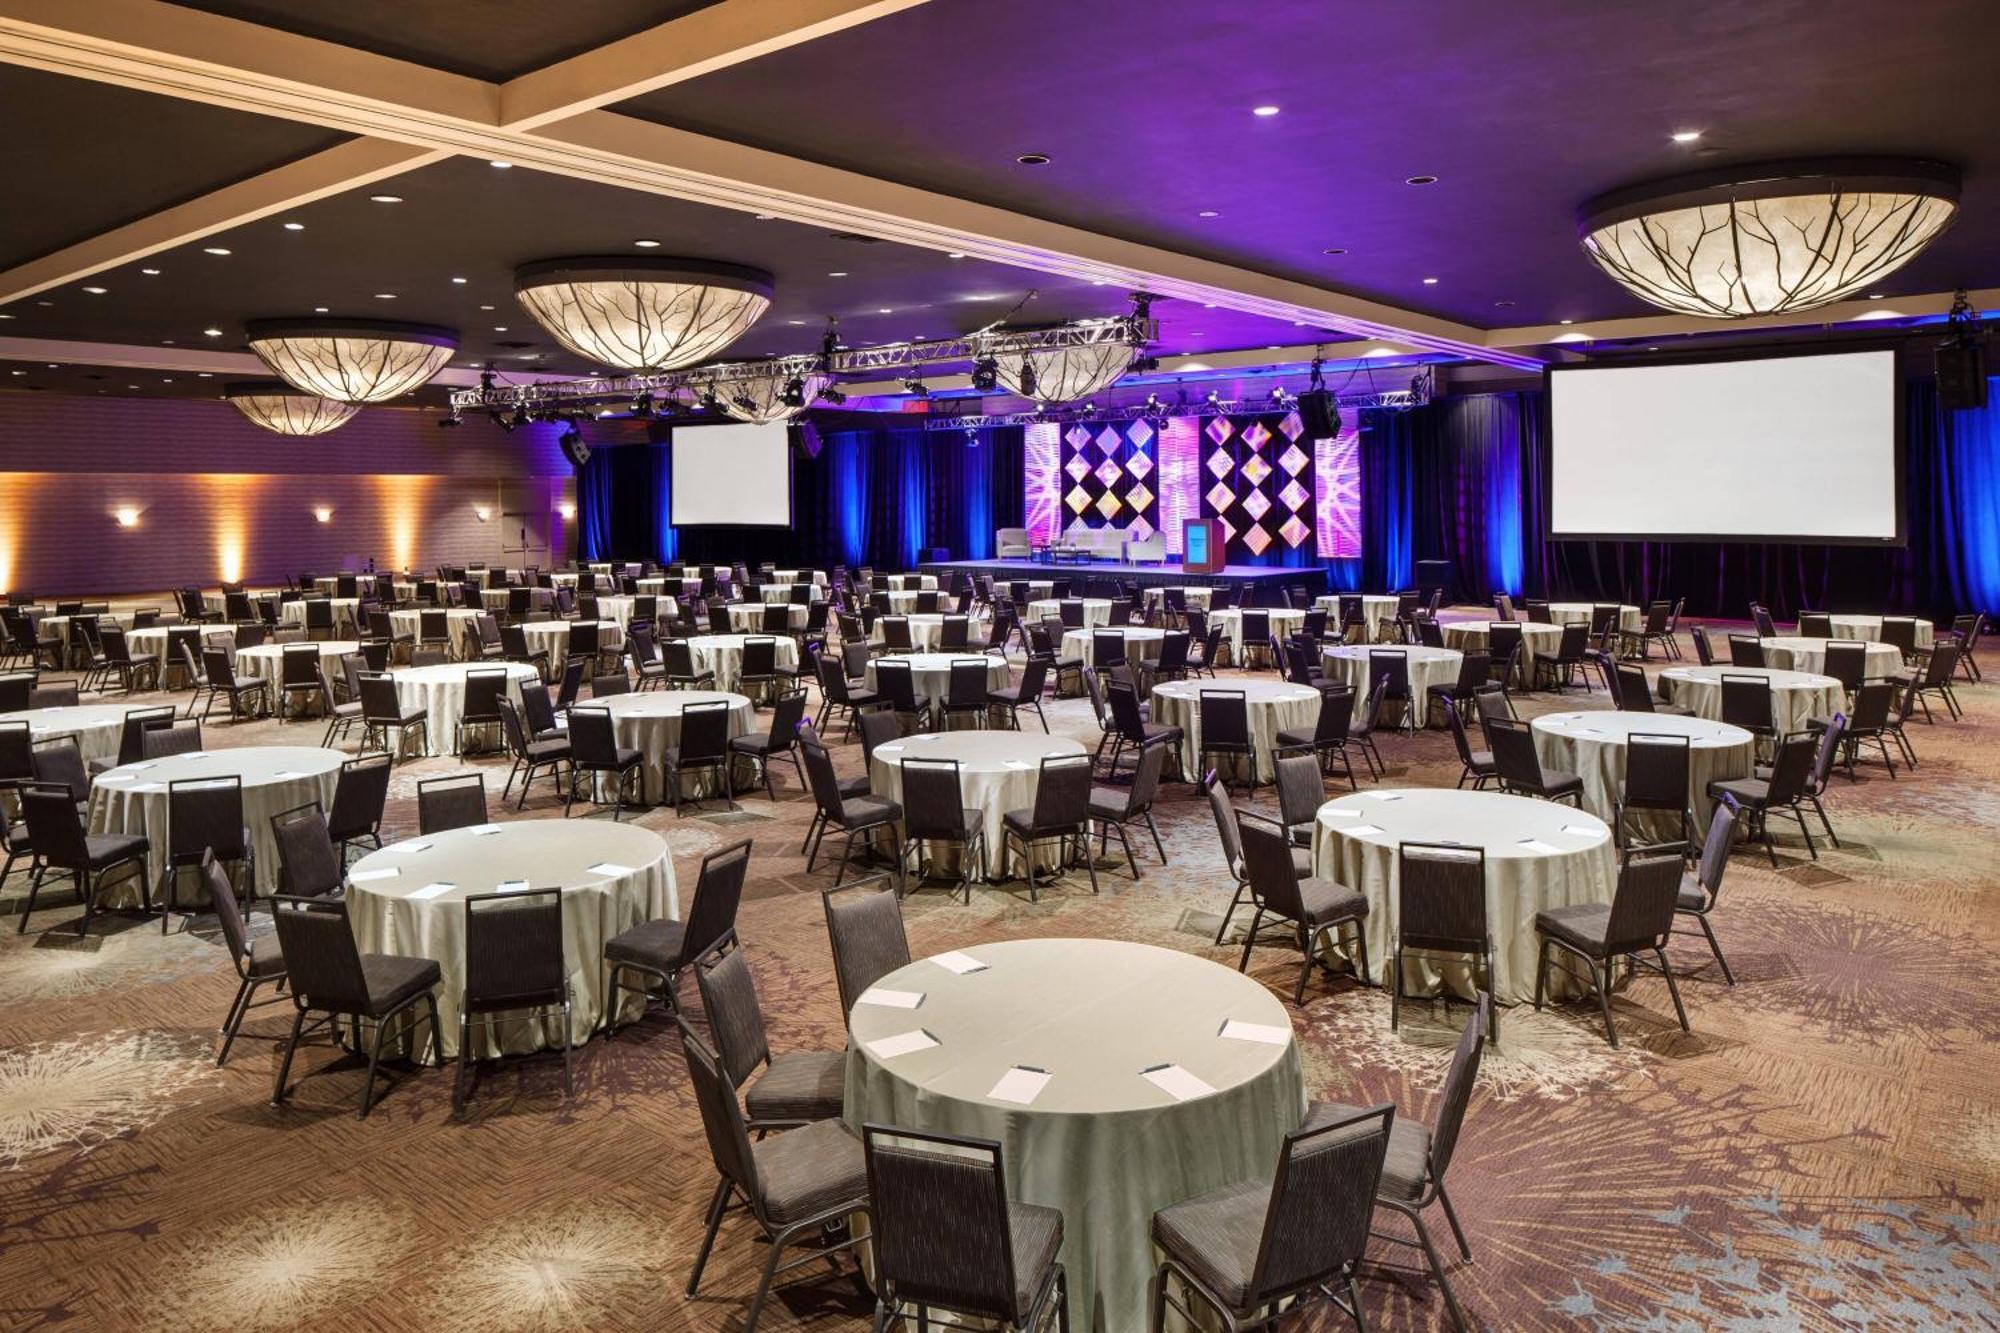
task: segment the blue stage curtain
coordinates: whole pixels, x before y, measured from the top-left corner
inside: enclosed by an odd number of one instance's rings
[[[1418,450],[1435,428],[1429,409],[1402,412],[1365,410],[1360,428],[1363,556],[1357,586],[1368,591],[1385,592],[1409,588],[1414,578],[1414,534],[1413,507]],[[1351,569],[1341,568],[1335,586],[1344,586]],[[1350,566],[1355,562],[1336,562],[1336,566]]]
[[[1415,544],[1422,558],[1450,561],[1452,596],[1483,602],[1491,592],[1504,591],[1517,597],[1523,593],[1525,561],[1522,481],[1525,461],[1532,459],[1538,432],[1540,393],[1506,392],[1450,397],[1425,410],[1431,429],[1417,429],[1415,469]]]

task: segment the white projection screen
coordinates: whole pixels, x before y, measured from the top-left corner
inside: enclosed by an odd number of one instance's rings
[[[675,527],[724,525],[789,527],[792,523],[790,450],[786,422],[675,428],[671,443],[671,522]]]
[[[1679,362],[1551,368],[1547,376],[1551,427],[1550,538],[1778,542],[1902,544],[1902,405],[1896,355],[1891,349]]]

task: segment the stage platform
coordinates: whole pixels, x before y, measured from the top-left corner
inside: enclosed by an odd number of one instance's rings
[[[920,563],[919,572],[946,576],[960,569],[972,574],[989,574],[997,580],[1068,580],[1079,586],[1093,579],[1128,581],[1144,586],[1208,586],[1237,585],[1270,590],[1274,596],[1280,586],[1306,584],[1317,593],[1328,591],[1325,569],[1319,566],[1286,567],[1230,565],[1215,573],[1187,573],[1179,563],[1122,563],[1103,561],[1052,563],[1023,559],[988,559]]]

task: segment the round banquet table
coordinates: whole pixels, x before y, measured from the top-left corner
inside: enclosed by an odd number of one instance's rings
[[[778,668],[795,669],[797,662],[797,646],[790,637],[735,634],[723,635],[711,634],[691,637],[687,640],[698,672],[713,672],[715,689],[732,692],[739,681],[743,644],[751,637],[770,637],[776,645],[775,658]]]
[[[343,629],[352,632],[355,626],[359,598],[332,598],[314,599],[330,603],[334,627],[337,632]],[[279,609],[281,622],[289,626],[306,627],[306,601],[301,598],[282,602]]]
[[[939,586],[935,575],[892,574],[876,576],[876,583],[879,587],[892,592],[913,591],[935,591]]]
[[[988,663],[988,689],[1005,688],[1011,681],[1010,665],[1004,657],[970,651],[951,653],[885,654],[870,661],[864,673],[866,687],[877,688],[875,664],[883,659],[908,661],[911,665],[913,690],[919,699],[929,700],[934,713],[949,694],[950,664],[954,661],[984,657]]]
[[[1157,660],[1161,650],[1160,646],[1166,632],[1163,628],[1134,627],[1118,627],[1117,631],[1124,635],[1127,659],[1140,661]],[[1066,661],[1081,659],[1086,666],[1094,666],[1094,633],[1101,632],[1088,629],[1073,629],[1065,631],[1062,640],[1062,658]]]
[[[482,612],[464,608],[443,608],[442,613],[446,618],[447,655],[454,661],[464,660],[468,636],[477,636],[476,623]],[[396,610],[389,613],[392,634],[399,638],[407,638],[421,646],[423,612],[419,610]],[[432,614],[438,614],[439,608],[432,608]]]
[[[1039,783],[1039,766],[1042,758],[1088,754],[1079,741],[1043,734],[1005,730],[980,730],[916,735],[876,746],[869,762],[870,787],[877,795],[902,802],[901,763],[907,759],[948,759],[958,761],[963,807],[981,811],[985,838],[985,862],[980,875],[990,881],[1005,878],[1008,866],[1002,836],[1002,819],[1008,811],[1033,808]],[[1060,848],[1052,844],[1038,851],[1037,869],[1055,866],[1060,859]],[[939,848],[932,852],[935,866],[954,868],[959,850]]]
[[[579,576],[576,572],[558,571],[550,574],[550,582],[553,587],[566,587],[575,588],[579,582]]]
[[[0,714],[0,723],[28,722],[31,743],[68,735],[74,736],[85,764],[115,761],[121,745],[124,714],[132,709],[127,705],[89,704],[85,705],[44,707]]]
[[[755,634],[771,632],[764,629],[763,622],[768,603],[758,602],[754,603],[736,603],[728,605],[728,613],[732,628],[739,632]],[[787,625],[787,632],[805,629],[809,608],[805,605],[783,604]]]
[[[902,618],[907,621],[912,647],[917,650],[938,651],[945,613],[935,613],[914,613]],[[972,637],[972,618],[968,616],[967,647],[957,651],[967,656],[975,655],[983,650],[983,638],[975,643]],[[868,632],[869,643],[880,644],[886,641],[883,618],[878,617]]]
[[[1394,625],[1400,600],[1394,595],[1362,594],[1362,613],[1371,641],[1383,641],[1391,637],[1390,630]],[[1323,595],[1314,600],[1314,608],[1327,610],[1331,619],[1337,624],[1339,613],[1339,595]]]
[[[1765,663],[1775,668],[1811,673],[1824,673],[1827,639],[1780,636],[1761,639]],[[1864,673],[1868,679],[1886,678],[1904,669],[1905,664],[1900,650],[1886,643],[1866,642]],[[1841,642],[1852,643],[1858,640],[1847,639]]]
[[[525,622],[520,627],[530,653],[546,652],[552,668],[558,675],[567,657],[572,621],[558,620]],[[600,648],[619,649],[623,646],[624,636],[621,627],[614,621],[597,621]]]
[[[618,746],[639,750],[643,756],[643,789],[645,802],[655,805],[667,799],[667,785],[663,757],[664,749],[679,745],[682,709],[689,704],[724,702],[730,704],[730,739],[757,730],[754,705],[745,695],[716,691],[694,690],[656,690],[593,698],[578,707],[610,711]],[[708,794],[714,789],[714,774],[705,770],[683,778],[684,796],[692,798]],[[608,784],[600,793],[601,799],[610,799]]]
[[[603,619],[613,621],[623,630],[632,618],[637,598],[632,596],[607,594],[596,597],[599,616]]]
[[[1326,803],[1316,817],[1313,838],[1314,874],[1364,892],[1371,909],[1364,923],[1374,982],[1387,985],[1397,921],[1397,855],[1400,842],[1451,842],[1485,852],[1487,917],[1495,949],[1493,992],[1499,1003],[1532,1002],[1539,945],[1534,923],[1538,912],[1567,905],[1612,902],[1617,875],[1617,852],[1608,826],[1595,816],[1563,804],[1485,791],[1433,789],[1394,789],[1353,794]],[[1424,993],[1444,984],[1462,998],[1474,996],[1479,970],[1472,960],[1424,955],[1405,958],[1404,993]],[[1560,973],[1551,968],[1550,987],[1561,994]]]
[[[352,640],[327,640],[303,645],[268,643],[238,650],[234,660],[234,670],[239,680],[257,679],[265,681],[274,700],[282,678],[282,655],[287,647],[314,646],[320,650],[319,659],[330,680],[338,682],[342,676],[340,660],[344,655],[360,652],[359,642]]]
[[[914,611],[918,603],[918,591],[892,591],[867,593],[865,600],[872,604],[878,598],[885,599],[888,613],[893,614],[909,614]]]
[[[1326,678],[1348,684],[1355,691],[1357,712],[1367,697],[1371,684],[1370,653],[1375,652],[1402,652],[1407,661],[1411,707],[1420,721],[1427,721],[1429,689],[1431,685],[1451,685],[1457,680],[1464,655],[1456,649],[1406,645],[1393,648],[1373,648],[1363,645],[1327,647],[1322,656]]]
[[[159,663],[163,672],[171,668],[178,672],[181,668],[180,661],[169,656],[169,646],[173,630],[186,630],[189,626],[177,625],[173,626],[152,626],[125,631],[128,650],[135,660],[154,659]],[[198,627],[200,648],[196,649],[196,662],[199,667],[201,650],[209,647],[211,638],[234,640],[235,627],[231,625],[207,625]]]
[[[1659,673],[1670,701],[1688,708],[1699,717],[1715,720],[1722,718],[1722,677],[1727,676],[1763,676],[1771,684],[1773,724],[1780,736],[1806,729],[1808,719],[1845,710],[1845,691],[1837,680],[1824,675],[1771,668],[1753,668],[1717,665],[1669,668]]]
[[[423,709],[427,714],[426,754],[438,756],[455,754],[457,723],[463,712],[469,672],[482,670],[507,672],[507,695],[518,708],[522,707],[520,685],[540,679],[536,668],[528,663],[488,662],[455,662],[422,667],[402,667],[391,673],[401,707],[407,712]]]
[[[513,587],[481,589],[481,600],[484,608],[491,611],[501,611],[508,608]],[[527,589],[531,608],[541,610],[549,610],[553,604],[553,588],[532,587]]]
[[[1153,722],[1183,728],[1185,735],[1180,754],[1181,772],[1192,776],[1201,772],[1200,695],[1240,691],[1246,695],[1246,709],[1255,755],[1256,781],[1274,783],[1276,774],[1273,752],[1279,730],[1312,730],[1316,724],[1322,695],[1315,687],[1271,679],[1249,678],[1217,682],[1169,681],[1155,685],[1151,692]],[[1227,765],[1225,777],[1241,777],[1242,760],[1217,756],[1218,763]]]
[[[1082,603],[1083,623],[1084,628],[1107,626],[1110,622],[1113,603],[1110,599],[1094,598],[1079,599]],[[1056,598],[1034,600],[1028,608],[1031,617],[1036,620],[1060,618],[1062,602]]]
[[[465,898],[514,882],[536,889],[561,888],[565,964],[571,995],[570,1040],[582,1044],[606,1019],[605,942],[640,922],[680,916],[670,848],[659,835],[637,825],[595,820],[534,819],[451,830],[393,843],[358,860],[347,873],[349,913],[359,951],[429,958],[439,962],[444,978],[436,990],[443,1048],[448,1056],[459,1052],[459,1015],[465,977]],[[511,1012],[473,1029],[478,1058],[527,1052],[561,1045],[557,1015]],[[642,1008],[642,997],[626,991],[619,996],[619,1015],[634,1018]]]
[[[1244,660],[1243,610],[1239,608],[1229,608],[1209,613],[1208,622],[1211,627],[1222,625],[1231,650],[1230,661],[1232,665],[1241,666]],[[1263,611],[1269,618],[1268,622],[1273,637],[1282,638],[1299,631],[1303,626],[1305,613],[1301,610],[1280,608],[1252,608],[1253,611]]]
[[[1305,1100],[1303,1066],[1286,1007],[1262,985],[1216,963],[1174,950],[1115,940],[1036,939],[982,944],[964,951],[986,967],[960,976],[932,959],[915,962],[882,978],[876,989],[924,994],[919,1011],[857,1003],[850,1014],[844,1117],[851,1128],[886,1123],[1001,1142],[1011,1198],[1061,1210],[1072,1316],[1079,1330],[1120,1333],[1145,1329],[1154,1259],[1151,1216],[1168,1205],[1240,1182],[1268,1182],[1285,1135],[1301,1122]],[[1051,1077],[1030,1106],[995,1099],[995,1084],[1017,1064],[1046,1071]],[[1212,1089],[1179,1101],[1141,1073],[1161,1065],[1177,1066]],[[884,1058],[870,1045],[922,1027],[938,1045]],[[1220,1035],[1229,1020],[1256,1026],[1271,1042]]]
[[[1213,586],[1185,586],[1177,589],[1183,596],[1183,605],[1188,609],[1207,610],[1214,590]],[[1144,595],[1149,614],[1163,605],[1165,592],[1170,589],[1162,586],[1154,586],[1146,589]]]
[[[1522,632],[1522,652],[1518,674],[1524,679],[1531,668],[1534,655],[1538,653],[1555,654],[1560,644],[1563,628],[1559,625],[1515,621]],[[1490,633],[1494,624],[1507,622],[1472,621],[1447,623],[1440,626],[1446,647],[1463,651],[1490,651]]]
[[[1686,802],[1693,812],[1695,836],[1705,837],[1714,804],[1707,794],[1709,782],[1751,777],[1754,769],[1755,740],[1750,731],[1709,719],[1647,712],[1586,711],[1548,714],[1533,719],[1531,727],[1539,758],[1544,767],[1577,773],[1583,780],[1585,809],[1607,821],[1615,817],[1618,793],[1626,775],[1628,740],[1632,734],[1680,736],[1689,739],[1689,783]],[[1684,837],[1680,820],[1666,813],[1634,813],[1631,842],[1674,841]]]
[[[1838,614],[1828,617],[1834,638],[1859,639],[1875,642],[1881,641],[1884,617],[1873,615],[1853,615]],[[1932,622],[1921,619],[1916,619],[1915,646],[1920,649],[1927,649],[1933,646],[1935,639],[1935,628]]]
[[[1573,623],[1590,624],[1594,610],[1594,604],[1587,602],[1551,602],[1548,608],[1552,622],[1558,625]],[[1619,607],[1618,626],[1621,630],[1637,633],[1643,628],[1644,614],[1638,606],[1626,604]]]
[[[167,862],[169,782],[234,776],[241,779],[243,812],[254,855],[254,884],[261,893],[278,892],[280,869],[279,855],[270,827],[271,816],[315,800],[330,810],[340,767],[350,756],[338,750],[296,746],[246,746],[217,751],[202,751],[125,765],[100,774],[91,786],[88,829],[92,834],[144,834],[151,840],[146,864],[150,884],[157,885]],[[197,884],[179,888],[181,898],[200,900],[206,911],[206,891]],[[120,891],[137,901],[136,885]]]
[[[758,585],[756,591],[764,602],[790,603],[794,583],[767,583]],[[819,584],[815,583],[807,585],[809,589],[809,600],[814,601],[825,600],[825,589]]]

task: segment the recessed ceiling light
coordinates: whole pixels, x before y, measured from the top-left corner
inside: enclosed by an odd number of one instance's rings
[[[212,247],[204,247],[204,253],[214,256],[227,256],[232,253],[230,249],[225,247],[216,246]]]
[[[1016,162],[1022,165],[1034,166],[1047,165],[1051,160],[1047,155],[1039,153],[1027,153],[1017,157]]]
[[[1671,138],[1673,142],[1682,144],[1694,142],[1701,138],[1702,132],[1698,130],[1685,130],[1672,133]]]
[[[806,322],[798,319],[787,320],[790,325],[797,326],[801,326]]]
[[[1202,307],[1204,309],[1212,309],[1216,308],[1215,303],[1204,303]]]
[[[223,330],[215,327],[210,327],[203,330],[204,336],[213,337],[218,337],[223,336]]]
[[[1516,303],[1511,300],[1496,300],[1493,305],[1497,308],[1512,308]]]
[[[1198,213],[1198,217],[1206,219],[1216,218],[1220,216],[1219,212],[1215,210],[1203,210]]]
[[[317,306],[313,308],[315,313],[328,313],[330,307],[322,306]]]
[[[495,309],[495,306],[488,304],[483,304],[478,308],[482,311],[491,311]]]
[[[633,244],[640,248],[658,248],[662,243],[656,239],[644,238],[634,240]]]
[[[1433,184],[1439,179],[1436,175],[1417,175],[1406,178],[1405,183],[1409,185],[1418,186]]]
[[[957,260],[965,258],[966,256],[965,252],[947,252],[947,258]]]
[[[20,369],[10,370],[10,374],[14,376],[25,376],[28,372]],[[128,386],[131,387],[138,387],[136,386]]]
[[[1266,104],[1253,107],[1253,115],[1260,117],[1271,117],[1279,114],[1281,108],[1276,105]]]
[[[1574,321],[1566,318],[1559,320],[1560,324],[1565,326],[1572,325]]]
[[[493,326],[493,331],[498,332],[508,332],[508,326]]]
[[[162,339],[161,342],[162,345],[170,346],[175,345],[175,340],[171,339]]]
[[[0,313],[0,320],[12,320],[17,319],[15,315],[8,313]]]
[[[843,278],[849,275],[846,271],[831,271],[826,275],[831,278]]]
[[[100,286],[87,286],[82,289],[86,294],[99,295],[107,294],[108,289]]]
[[[1322,249],[1321,254],[1328,256],[1339,256],[1347,253],[1347,249],[1343,247],[1328,247]]]
[[[1662,349],[1657,346],[1650,346],[1645,349],[1650,352],[1656,352]]]
[[[377,194],[369,196],[371,202],[386,204],[400,203],[404,201],[401,196],[390,194]]]
[[[287,222],[282,225],[284,230],[296,232],[304,230],[304,224],[297,222]]]
[[[1090,285],[1099,286],[1109,285],[1109,280],[1100,279],[1092,281]]]
[[[1438,285],[1439,279],[1435,277],[1426,277],[1422,279],[1423,285]]]
[[[162,377],[161,382],[164,383],[174,383],[173,377]]]
[[[154,268],[141,268],[142,275],[151,276],[160,276],[161,270]]]
[[[209,372],[198,372],[198,378],[211,378],[214,376]]]
[[[488,161],[490,166],[497,169],[510,169],[513,165],[511,162],[498,159]]]
[[[1866,299],[1873,300],[1880,300],[1885,298],[1885,293],[1869,293]]]
[[[450,281],[456,285],[462,285],[466,284],[468,280],[464,277],[460,276],[453,276]]]
[[[753,220],[762,221],[774,220],[775,215],[767,213],[758,213],[753,215]]]

